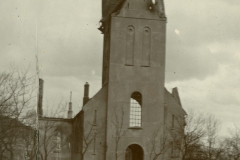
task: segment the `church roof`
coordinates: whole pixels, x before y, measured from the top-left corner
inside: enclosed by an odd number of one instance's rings
[[[164,103],[166,108],[167,106],[168,110],[172,110],[172,111],[174,110],[183,115],[187,115],[186,111],[182,108],[182,104],[181,103],[179,94],[177,88],[173,88],[172,93],[170,93],[165,87],[165,93],[164,100],[165,102]]]

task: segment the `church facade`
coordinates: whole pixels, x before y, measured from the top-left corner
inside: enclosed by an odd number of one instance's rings
[[[164,86],[165,75],[166,35],[166,18],[164,8],[163,0],[103,0],[102,8],[103,12],[103,16],[99,30],[103,33],[104,37],[102,79],[102,88],[90,99],[88,95],[90,85],[86,83],[84,87],[83,108],[75,117],[71,118],[72,113],[70,108],[68,119],[56,120],[65,124],[68,135],[61,142],[62,146],[67,146],[64,152],[70,156],[64,159],[83,160],[157,160],[180,159],[182,139],[184,132],[184,120],[186,113],[182,107],[177,88],[174,88],[171,93],[166,90]],[[43,117],[39,120],[44,122],[49,120]]]

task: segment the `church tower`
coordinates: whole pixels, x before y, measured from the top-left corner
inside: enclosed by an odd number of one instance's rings
[[[165,61],[166,31],[166,19],[162,0],[155,1],[149,0],[119,0],[115,2],[111,0],[105,0],[103,3],[103,14],[102,25],[100,28],[104,35],[103,68],[103,85],[108,85],[107,98],[107,115],[106,143],[107,147],[106,152],[106,160],[111,160],[115,157],[124,154],[120,159],[128,159],[125,157],[132,157],[128,160],[140,160],[147,159],[148,141],[155,132],[157,127],[159,140],[163,134],[164,122],[164,95]],[[115,141],[119,138],[119,142]]]
[[[103,0],[102,7],[103,14],[102,12],[103,17],[101,21],[102,24],[99,30],[103,31],[104,37],[103,55],[102,82],[103,85],[108,82],[110,77],[109,70],[111,62],[110,58],[116,54],[123,52],[119,56],[125,53],[124,62],[126,66],[134,66],[139,65],[143,67],[149,67],[150,63],[157,64],[152,61],[155,57],[149,52],[156,53],[154,50],[158,50],[161,49],[161,53],[164,57],[165,53],[166,18],[165,15],[163,0]],[[128,25],[126,30],[120,27],[126,27]],[[122,58],[119,62],[123,61]],[[121,50],[117,50],[120,48]],[[118,53],[114,52],[118,51]]]
[[[171,94],[164,88],[165,70],[166,22],[163,0],[102,0],[102,15],[101,25],[99,29],[104,36],[102,79],[102,88],[91,98],[88,97],[88,90],[89,86],[87,83],[87,92],[84,92],[84,99],[85,99],[82,110],[73,118],[73,140],[71,144],[72,148],[72,159],[90,160],[88,159],[101,160],[156,160],[179,159],[179,151],[175,152],[173,139],[166,138],[168,133],[166,128],[173,130],[177,123],[184,119],[185,112],[182,108],[178,92],[176,87]],[[162,143],[168,141],[167,146]]]
[[[93,97],[89,97],[89,90],[90,86],[87,82],[84,86],[83,106],[81,111],[72,118],[72,104],[69,105],[68,119],[56,119],[41,118],[41,122],[55,122],[63,128],[53,127],[52,131],[57,133],[61,131],[62,159],[83,160],[181,160],[181,155],[180,151],[182,146],[184,131],[184,118],[186,113],[182,107],[177,88],[173,89],[172,93],[168,92],[164,86],[165,75],[166,19],[163,0],[102,0],[102,16],[101,25],[99,29],[104,35],[103,58],[102,81],[102,87]]]

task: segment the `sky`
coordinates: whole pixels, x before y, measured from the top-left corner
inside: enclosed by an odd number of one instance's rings
[[[102,54],[103,36],[98,29],[101,16],[101,1],[65,0],[20,0],[9,0],[7,1],[0,1],[0,73],[8,70],[12,64],[21,68],[30,66],[30,73],[35,73],[36,63],[35,56],[37,52],[40,71],[40,76],[44,81],[44,107],[49,106],[54,107],[61,101],[68,103],[71,91],[73,92],[72,101],[75,115],[82,107],[83,87],[86,81],[90,84],[90,98],[101,88]],[[222,122],[221,133],[226,134],[231,127],[235,124],[239,124],[240,118],[240,16],[240,0],[180,0],[165,0],[165,9],[167,17],[166,75],[165,86],[170,92],[173,87],[178,87],[183,107],[187,110],[192,110],[209,114],[213,114]]]

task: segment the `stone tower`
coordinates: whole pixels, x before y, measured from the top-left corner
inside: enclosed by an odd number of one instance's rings
[[[164,118],[164,91],[165,57],[166,35],[166,20],[163,3],[159,1],[155,3],[145,0],[134,0],[118,1],[114,2],[109,0],[103,3],[103,16],[101,29],[104,34],[103,69],[103,85],[107,84],[108,88],[107,115],[112,115],[116,112],[119,113],[124,112],[123,127],[122,134],[118,146],[119,148],[132,149],[133,159],[147,159],[147,154],[140,153],[136,156],[134,152],[147,151],[147,138],[159,127],[159,136],[163,134]],[[112,124],[112,119],[108,117],[106,136],[107,147],[106,160],[112,160],[116,149],[116,143],[114,138],[116,130],[116,126]],[[121,114],[118,114],[119,118],[115,123],[120,123]]]
[[[182,108],[177,89],[175,88],[172,94],[164,88],[165,70],[166,25],[166,19],[164,9],[164,5],[162,0],[102,0],[102,15],[101,25],[99,29],[104,35],[103,57],[102,80],[102,89],[91,98],[88,98],[82,109],[73,119],[72,159],[78,159],[87,160],[91,159],[104,160],[144,160],[151,159],[160,160],[171,159],[174,155],[174,147],[173,142],[171,148],[165,149],[168,151],[158,156],[150,154],[149,150],[158,150],[158,148],[152,148],[151,139],[155,139],[154,145],[161,146],[163,138],[167,136],[166,127],[174,129],[175,118],[177,117],[179,122],[184,119],[185,112]],[[85,91],[84,95],[89,93]],[[178,155],[173,158],[177,159]]]
[[[103,57],[102,80],[102,87],[93,97],[89,97],[90,86],[87,82],[84,86],[83,109],[72,118],[72,108],[71,97],[69,106],[68,119],[42,117],[40,119],[41,123],[51,122],[57,125],[51,129],[51,133],[60,133],[61,137],[61,148],[56,148],[56,154],[52,152],[52,157],[61,153],[61,159],[84,160],[181,160],[181,155],[180,148],[184,131],[184,117],[186,113],[182,107],[177,88],[174,88],[171,93],[164,88],[165,71],[166,22],[163,0],[102,0],[102,16],[101,25],[99,29],[104,35]]]
[[[151,62],[150,57],[150,52],[155,53],[155,50],[161,49],[161,53],[164,57],[165,52],[165,48],[166,20],[163,1],[159,0],[154,3],[152,1],[154,0],[103,0],[102,7],[102,15],[103,17],[101,21],[102,25],[99,29],[104,33],[103,67],[102,84],[108,83],[110,77],[109,70],[111,62],[110,59],[112,56],[116,56],[116,51],[125,53],[125,65],[134,66],[134,62],[137,65],[149,67]],[[149,35],[141,33],[144,29],[145,29],[147,33],[149,29]],[[127,24],[128,30],[125,30],[120,27],[125,27]],[[152,38],[158,38],[155,40],[151,42]],[[122,44],[118,44],[118,40]],[[143,51],[146,54],[142,54]],[[156,57],[152,57],[153,60]],[[164,63],[161,65],[164,66]],[[148,28],[151,26],[152,28]],[[121,50],[117,50],[120,48]],[[133,57],[137,57],[134,59]]]

